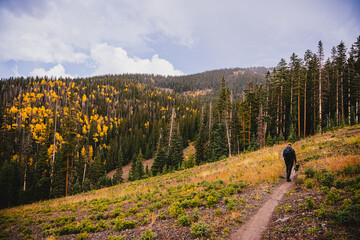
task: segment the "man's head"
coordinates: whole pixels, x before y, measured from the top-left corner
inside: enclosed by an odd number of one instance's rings
[[[292,146],[292,143],[290,142],[287,144],[290,146]]]

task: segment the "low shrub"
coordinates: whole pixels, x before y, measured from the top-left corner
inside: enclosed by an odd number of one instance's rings
[[[153,230],[150,229],[146,229],[144,233],[144,234],[141,235],[140,240],[155,240],[157,238],[157,234],[151,231]]]
[[[229,211],[234,210],[240,205],[239,201],[236,197],[232,197],[230,198],[229,198],[227,202],[226,207]]]
[[[81,227],[80,229],[77,225],[73,224],[68,224],[64,225],[65,226],[59,228],[54,231],[56,235],[60,236],[72,234],[76,234],[80,233]]]
[[[78,240],[84,240],[88,238],[89,236],[90,235],[86,232],[82,232],[84,233],[80,233],[77,237]]]
[[[136,227],[136,221],[132,220],[126,220],[123,218],[117,218],[114,222],[115,224],[113,229],[116,231],[121,231],[127,229],[132,229]]]
[[[185,213],[185,211],[180,202],[177,201],[172,204],[171,205],[168,210],[169,213],[171,217],[178,217],[180,215]]]
[[[312,197],[309,197],[305,200],[305,204],[308,209],[313,209],[315,206],[314,202]]]
[[[325,201],[326,203],[331,205],[336,203],[340,201],[342,199],[341,195],[342,191],[341,190],[333,189],[328,192],[327,197]]]
[[[221,216],[223,212],[222,211],[220,208],[218,208],[214,210],[214,215],[217,216]]]
[[[318,181],[323,185],[328,187],[332,187],[334,182],[334,175],[331,173],[327,173],[321,178],[320,179],[322,180]]]
[[[186,226],[190,226],[191,222],[190,216],[186,214],[185,215],[181,215],[178,217],[178,221],[179,221],[181,225]]]
[[[191,200],[190,199],[189,205],[190,207],[195,208],[200,206],[202,202],[202,200],[197,196],[195,197]]]
[[[106,239],[109,240],[125,240],[126,239],[126,235],[111,235]]]
[[[305,182],[305,187],[308,189],[312,189],[314,185],[314,184],[313,180],[309,179],[308,178]]]
[[[195,209],[192,216],[192,221],[195,222],[199,220],[200,216],[199,210],[197,209]]]
[[[335,216],[336,221],[341,225],[353,225],[360,226],[360,205],[349,205],[344,209],[336,213]]]
[[[208,236],[210,232],[210,228],[208,224],[204,222],[200,221],[200,222],[193,223],[191,226],[191,232],[194,236],[199,237],[204,237]]]
[[[314,171],[311,167],[308,167],[305,171],[305,173],[306,177],[311,178],[313,178],[316,172],[315,173],[315,169]]]
[[[218,199],[215,197],[211,195],[210,195],[206,197],[206,206],[209,207],[214,207],[217,203]]]

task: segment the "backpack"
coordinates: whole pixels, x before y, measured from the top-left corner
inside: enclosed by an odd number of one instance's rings
[[[286,159],[290,160],[291,158],[292,148],[290,147],[286,147],[284,150],[283,154],[284,158],[285,159]]]

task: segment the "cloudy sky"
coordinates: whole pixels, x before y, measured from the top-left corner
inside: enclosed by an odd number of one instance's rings
[[[319,40],[323,41],[325,52],[329,56],[330,48],[344,41],[348,49],[360,34],[360,1],[356,0],[181,0],[0,0],[0,78],[7,78],[11,76],[59,76],[82,77],[105,74],[128,73],[151,73],[167,75],[189,74],[222,68],[260,66],[271,67],[276,65],[282,57],[288,60],[293,51],[302,58],[307,48],[316,52],[316,47]]]

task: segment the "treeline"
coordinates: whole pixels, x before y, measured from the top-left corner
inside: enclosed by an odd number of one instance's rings
[[[316,54],[309,50],[305,52],[303,59],[293,53],[288,64],[283,58],[272,71],[267,72],[265,85],[261,85],[250,83],[243,93],[243,97],[239,99],[234,98],[230,88],[226,84],[224,77],[223,79],[216,105],[203,106],[200,129],[196,142],[196,160],[198,164],[204,162],[215,161],[222,157],[271,145],[277,142],[286,140],[293,141],[311,134],[319,133],[334,128],[359,123],[360,117],[360,35],[348,51],[343,42],[332,48],[331,58],[324,59],[323,42],[319,41]]]
[[[139,157],[148,159],[154,157],[158,144],[160,134],[167,133],[166,141],[172,141],[168,134],[172,131],[177,147],[183,149],[189,142],[194,140],[197,133],[201,104],[197,100],[174,93],[159,90],[152,86],[144,85],[136,81],[125,79],[120,80],[111,76],[84,79],[68,79],[12,78],[0,82],[0,125],[0,188],[1,194],[0,207],[4,207],[72,194],[112,184],[105,174],[114,169],[119,170],[113,183],[122,182],[121,167],[132,161],[136,162]],[[176,166],[169,162],[167,166]]]
[[[241,97],[243,90],[247,88],[250,81],[254,84],[265,85],[265,76],[268,70],[266,67],[253,67],[251,68],[236,68],[213,70],[195,74],[180,76],[168,76],[144,74],[125,74],[112,76],[121,79],[132,79],[144,84],[152,85],[158,87],[172,90],[178,93],[183,93],[209,89],[212,91],[206,94],[207,99],[212,99],[218,95],[220,91],[220,87],[219,80],[224,76],[228,85],[232,92],[233,96],[237,98]]]

